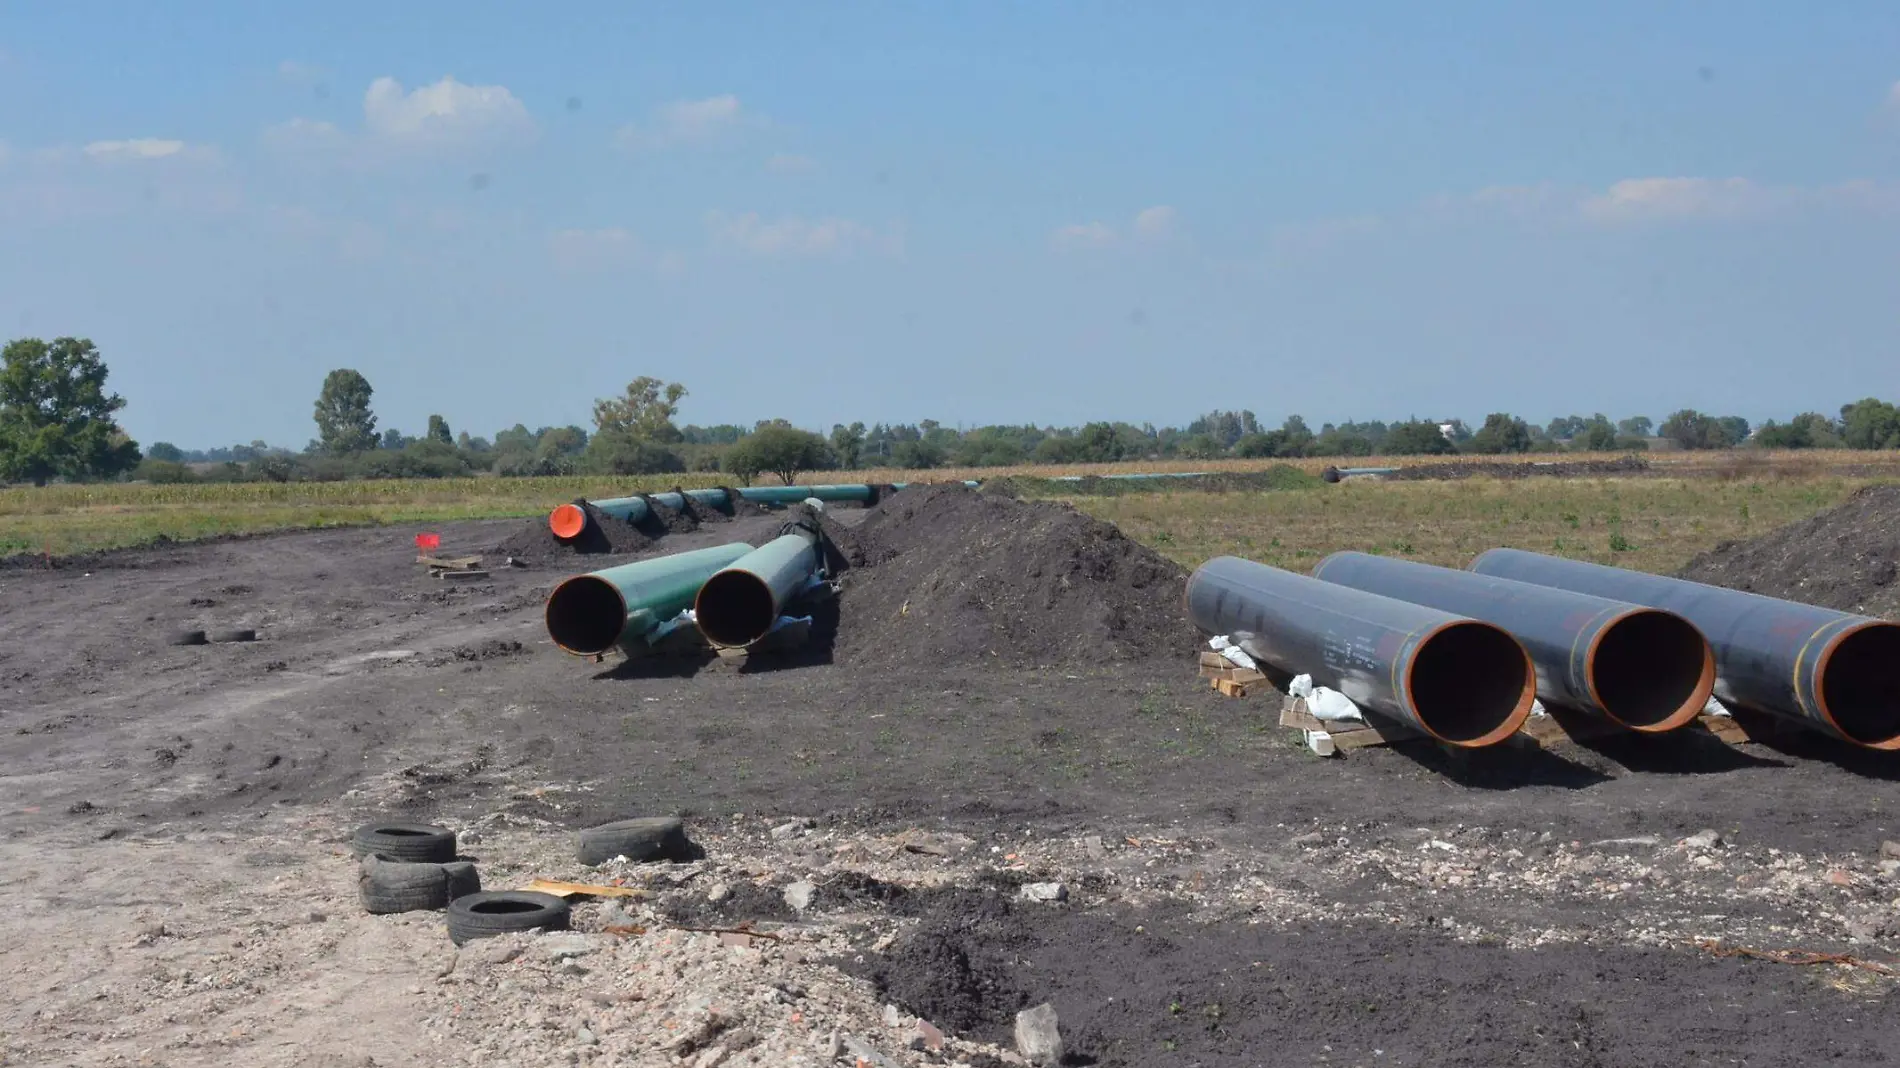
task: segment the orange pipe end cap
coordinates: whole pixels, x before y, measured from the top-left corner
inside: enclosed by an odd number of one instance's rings
[[[549,518],[549,528],[557,539],[568,540],[578,537],[585,530],[587,522],[586,512],[579,506],[571,503],[559,506],[552,511]]]

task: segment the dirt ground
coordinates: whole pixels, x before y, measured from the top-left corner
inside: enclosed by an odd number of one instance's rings
[[[868,566],[845,573],[832,642],[788,664],[588,663],[547,642],[540,607],[558,578],[635,557],[536,555],[468,584],[426,578],[406,529],[324,531],[110,554],[70,567],[0,571],[0,877],[13,901],[0,932],[0,1064],[196,1065],[1009,1063],[1014,1012],[1046,1000],[1058,1010],[1072,1065],[1577,1065],[1886,1064],[1900,1047],[1895,979],[1841,963],[1798,966],[1718,953],[1699,945],[1850,953],[1877,962],[1900,955],[1900,868],[1878,854],[1900,831],[1896,764],[1814,743],[1731,747],[1707,735],[1447,756],[1433,749],[1371,749],[1320,761],[1275,725],[1276,701],[1220,699],[1193,678],[1193,638],[1179,627],[1179,581],[1138,546],[1035,504],[1036,549],[997,531],[959,557],[891,520],[833,511]],[[554,937],[454,950],[434,914],[370,917],[355,906],[349,830],[383,814],[454,826],[492,888],[538,876],[647,886],[648,901],[577,909],[575,953]],[[682,813],[708,856],[693,864],[579,868],[568,832],[617,817]],[[782,514],[678,524],[641,554],[772,537]],[[939,505],[911,498],[924,523],[962,538],[1010,511],[969,493]],[[520,521],[442,526],[443,553],[528,545]],[[180,628],[256,627],[256,643],[170,646]],[[919,1016],[948,1034],[943,1050],[909,1049]],[[1023,900],[1020,886],[1062,883],[1062,903]],[[800,880],[817,888],[806,910],[784,896]],[[682,931],[745,925],[774,937]]]

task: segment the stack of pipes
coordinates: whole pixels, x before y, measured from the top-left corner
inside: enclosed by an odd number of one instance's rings
[[[1449,744],[1473,748],[1503,742],[1523,724],[1533,694],[1547,706],[1599,717],[1643,735],[1672,731],[1692,722],[1714,696],[1727,706],[1767,714],[1869,749],[1900,750],[1900,624],[1728,589],[1510,549],[1493,549],[1462,571],[1353,552],[1337,553],[1320,562],[1311,578],[1234,557],[1212,559],[1189,578],[1187,614],[1203,632],[1226,635],[1256,659],[1339,690],[1364,709],[1399,720]]]

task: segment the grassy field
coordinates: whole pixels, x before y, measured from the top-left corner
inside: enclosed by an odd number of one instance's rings
[[[1890,477],[1896,454],[1836,453],[1822,461],[1812,454],[1664,454],[1653,458],[1664,477],[1585,480],[1542,479],[1399,483],[1363,482],[1261,493],[1176,491],[1078,499],[1077,504],[1188,565],[1225,552],[1299,568],[1336,549],[1352,547],[1459,565],[1483,547],[1510,545],[1653,569],[1669,569],[1722,539],[1746,537],[1836,503],[1871,476]],[[375,482],[154,485],[123,484],[0,488],[0,555],[76,552],[147,543],[160,536],[182,540],[232,533],[356,524],[419,524],[455,519],[538,515],[567,500],[719,483],[716,475],[645,478],[480,478]],[[917,472],[880,470],[853,472],[853,479],[878,482],[1195,470],[1260,471],[1273,461],[1224,461],[1206,464],[1133,464]],[[1303,460],[1296,465],[1317,472],[1327,461]]]
[[[1473,479],[1450,482],[1349,482],[1317,489],[1248,494],[1179,492],[1077,499],[1075,504],[1190,568],[1215,555],[1232,554],[1304,572],[1328,553],[1349,548],[1461,568],[1483,549],[1508,546],[1651,571],[1670,571],[1723,540],[1747,538],[1837,504],[1866,480],[1826,478],[1749,481],[1709,479]]]

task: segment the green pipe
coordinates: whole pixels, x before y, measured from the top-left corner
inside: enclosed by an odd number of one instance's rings
[[[561,648],[577,655],[598,655],[623,642],[643,642],[653,629],[692,606],[701,586],[723,568],[754,552],[750,544],[733,543],[626,564],[568,578],[556,587],[547,601],[545,617],[551,639]]]
[[[715,646],[738,648],[750,646],[770,633],[786,603],[809,587],[821,560],[815,533],[800,531],[785,534],[723,568],[704,582],[694,603],[695,617],[702,634]]]
[[[638,524],[648,516],[648,500],[675,510],[681,509],[687,499],[709,507],[724,508],[729,504],[725,489],[708,488],[603,499],[586,502],[599,514]],[[741,488],[736,491],[741,499],[767,505],[795,504],[812,497],[824,502],[874,502],[876,489],[868,484],[821,485]],[[585,512],[575,504],[558,506],[550,516],[550,528],[560,540],[567,541],[579,537],[586,528]]]

